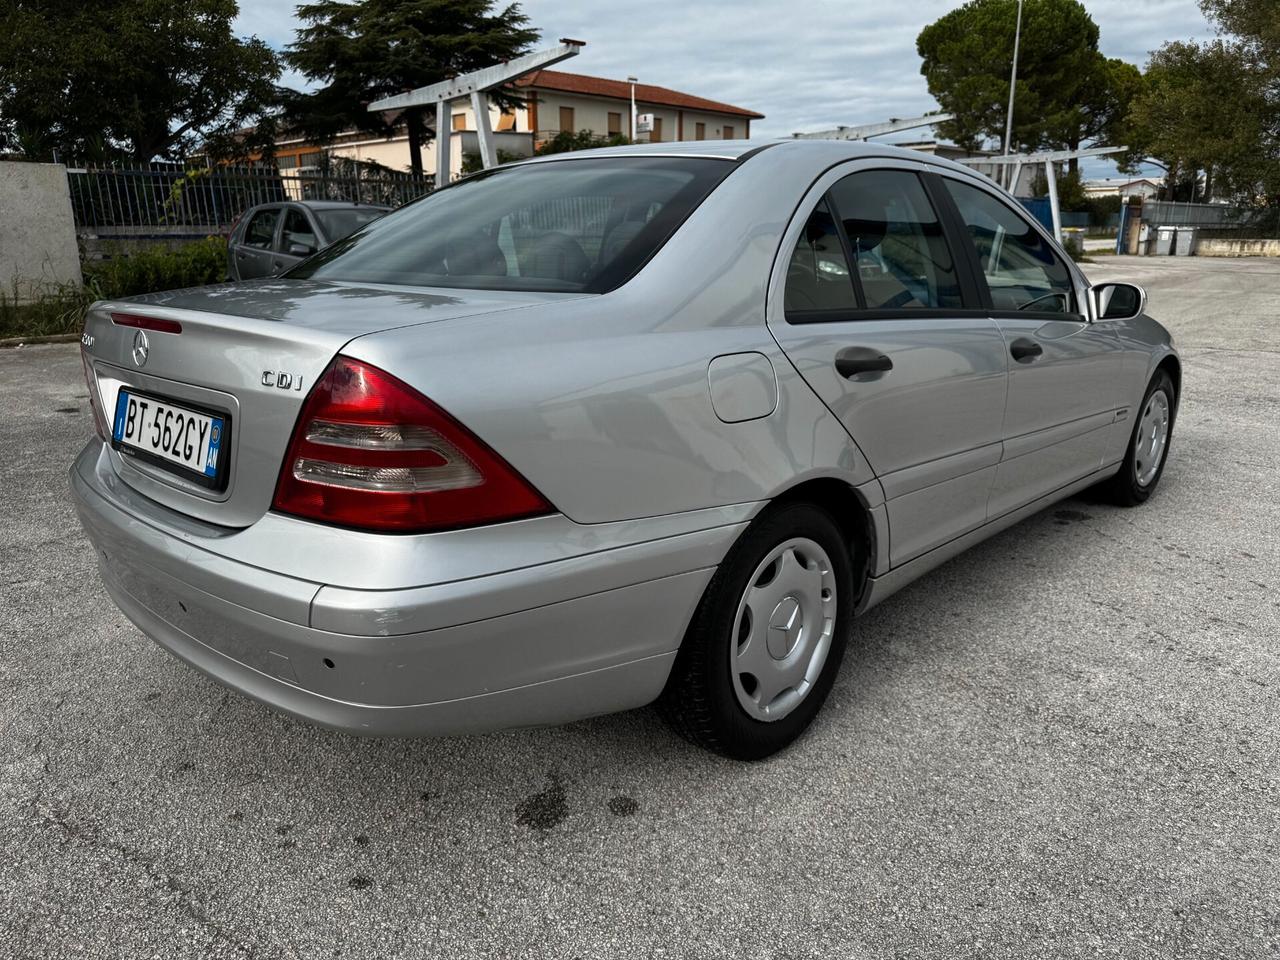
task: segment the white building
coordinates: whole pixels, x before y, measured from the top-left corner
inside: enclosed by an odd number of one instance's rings
[[[507,113],[490,104],[490,120],[498,150],[521,156],[531,156],[540,145],[560,133],[588,131],[603,138],[616,133],[641,142],[749,139],[751,121],[763,119],[762,113],[659,86],[635,83],[637,113],[653,115],[653,131],[637,134],[631,128],[631,83],[559,71],[541,70],[515,81],[516,90],[528,103]],[[276,142],[276,163],[283,169],[305,169],[319,165],[322,153],[375,163],[397,170],[411,169],[407,135],[402,132],[386,139],[352,131],[322,146],[297,138]],[[465,154],[479,152],[474,112],[467,98],[452,102],[450,158],[453,176],[459,175]],[[423,169],[429,173],[435,169],[435,140],[423,148]]]
[[[1115,196],[1125,200],[1132,196],[1141,196],[1145,201],[1156,198],[1163,186],[1163,178],[1104,178],[1083,181],[1082,185],[1086,196],[1092,198]]]

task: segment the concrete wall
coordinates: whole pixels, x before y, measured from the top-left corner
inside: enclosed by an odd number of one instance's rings
[[[82,278],[66,171],[64,165],[1,161],[0,166],[0,293],[11,298],[16,291],[19,300],[27,300],[37,296],[41,289],[57,284],[81,284]]]
[[[1280,257],[1280,239],[1199,239],[1196,246],[1195,255],[1207,257]]]

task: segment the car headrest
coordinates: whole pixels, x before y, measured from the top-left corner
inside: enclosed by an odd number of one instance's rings
[[[887,232],[887,222],[883,219],[862,219],[855,218],[843,220],[847,236],[857,252],[868,252],[876,248],[883,240]]]

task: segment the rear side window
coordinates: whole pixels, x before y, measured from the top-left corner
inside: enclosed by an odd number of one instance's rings
[[[280,214],[279,208],[260,210],[252,216],[246,228],[243,242],[249,246],[265,249],[269,249],[273,243],[276,225]]]
[[[346,237],[367,224],[383,216],[387,211],[382,208],[334,208],[328,209],[313,210],[313,214],[318,220],[328,242],[332,242]]]
[[[785,310],[791,312],[856,309],[856,303],[852,278],[837,227],[827,203],[823,199],[810,216],[793,252],[788,268],[784,298]]]
[[[1024,217],[1009,206],[981,189],[948,178],[943,181],[954,199],[976,250],[980,267],[990,291],[993,307],[996,311],[1074,313],[1074,287],[1069,270],[1047,240]]]
[[[538,290],[568,292],[605,292],[623,283],[665,243],[692,210],[736,167],[731,160],[672,157],[576,159],[500,168],[464,180],[385,216],[287,273],[287,277],[493,290]]]
[[[875,170],[852,174],[833,185],[829,195],[846,234],[856,265],[856,272],[868,310],[937,308],[944,309],[963,307],[956,268],[940,222],[917,174],[896,170]]]

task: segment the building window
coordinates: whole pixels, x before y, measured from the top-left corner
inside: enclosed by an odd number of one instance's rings
[[[451,129],[454,131],[461,131],[466,129],[466,117],[465,113],[453,113],[451,120]]]
[[[695,139],[700,141],[706,139],[706,126],[705,122],[697,122],[695,126]]]
[[[510,131],[514,131],[516,127],[516,115],[513,113],[502,112],[499,117],[496,129],[499,132]]]
[[[574,108],[568,107],[559,107],[559,128],[561,132],[575,132]]]
[[[650,142],[656,143],[663,141],[662,130],[662,118],[658,117],[654,117],[652,127],[652,131],[650,137]]]
[[[612,136],[621,134],[621,113],[608,112],[608,134]]]
[[[314,152],[304,153],[300,155],[298,163],[299,167],[308,167],[312,168],[317,167],[322,163],[323,155],[323,151],[316,151]]]
[[[284,156],[276,157],[276,165],[279,170],[295,169],[298,165],[298,156],[295,154]]]
[[[723,127],[723,139],[727,140],[731,140],[735,138],[735,127],[727,125]]]

